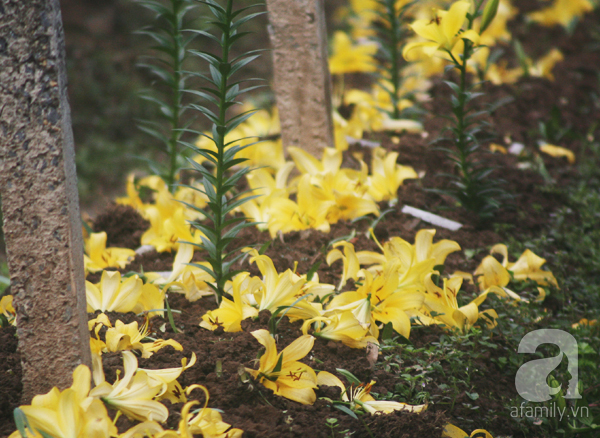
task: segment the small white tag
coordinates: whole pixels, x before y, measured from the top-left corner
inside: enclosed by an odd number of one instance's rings
[[[136,254],[141,255],[148,253],[156,249],[155,248],[155,247],[151,245],[143,245],[138,248],[135,251]]]
[[[357,139],[350,136],[346,136],[346,141],[350,144],[359,144],[359,146],[364,147],[372,148],[373,149],[381,146],[381,143],[364,139]]]
[[[514,143],[512,143],[508,149],[508,152],[514,155],[520,155],[524,148],[525,148],[524,144],[516,142]]]
[[[401,210],[402,213],[409,214],[431,224],[448,229],[455,231],[461,228],[463,225],[459,223],[442,217],[429,212],[406,205]]]

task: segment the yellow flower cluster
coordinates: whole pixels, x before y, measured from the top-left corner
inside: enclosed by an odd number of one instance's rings
[[[178,187],[173,195],[165,183],[159,176],[150,176],[143,178],[136,183],[132,174],[128,179],[127,186],[127,197],[117,199],[118,203],[132,206],[151,224],[149,229],[142,236],[141,241],[142,245],[152,245],[158,252],[171,251],[178,248],[180,241],[201,243],[201,235],[199,231],[190,229],[187,221],[201,217],[197,211],[186,207],[185,203],[202,208],[207,205],[207,197],[200,191],[187,187]],[[144,202],[139,194],[145,191],[150,193],[151,202]],[[191,184],[200,190],[203,190],[202,184],[198,183]]]
[[[123,376],[118,376],[113,385],[104,380],[104,374],[94,375],[95,388],[91,388],[92,377],[89,368],[83,365],[78,366],[73,373],[73,383],[71,387],[61,392],[56,386],[47,394],[35,396],[31,404],[18,408],[27,419],[26,438],[40,438],[45,435],[55,438],[106,438],[110,437],[129,438],[138,437],[169,438],[192,438],[195,433],[216,438],[240,438],[243,432],[223,422],[219,413],[207,407],[209,397],[207,389],[199,385],[192,385],[184,391],[176,380],[184,370],[194,365],[196,358],[194,354],[188,365],[186,359],[182,359],[182,367],[156,370],[139,369],[135,354],[123,351],[124,369]],[[159,401],[167,398],[173,403],[186,402],[182,410],[182,418],[178,430],[165,430],[158,424],[167,421],[168,411],[165,405]],[[187,402],[187,395],[196,388],[201,388],[206,394],[204,408],[194,416],[188,412],[198,401]],[[120,414],[126,415],[129,419],[142,422],[124,433],[119,435],[114,423]],[[114,421],[109,417],[107,407],[118,411]],[[21,438],[20,431],[15,431],[9,438]]]
[[[417,233],[414,246],[398,237],[393,237],[380,248],[382,253],[367,251],[355,252],[352,244],[348,242],[339,242],[336,246],[343,248],[343,252],[336,248],[328,254],[327,260],[330,264],[340,259],[344,261],[344,269],[340,287],[349,279],[361,282],[361,286],[354,292],[345,292],[335,297],[329,305],[327,314],[350,310],[363,327],[368,328],[371,335],[377,340],[379,332],[377,323],[390,323],[397,332],[409,338],[412,317],[422,324],[440,324],[463,331],[468,330],[478,319],[481,314],[487,313],[496,318],[495,312],[491,310],[479,312],[479,305],[485,300],[485,296],[480,296],[465,306],[459,307],[456,297],[463,281],[459,276],[443,280],[443,287],[439,287],[432,278],[437,274],[435,266],[444,264],[446,257],[451,253],[461,249],[455,241],[445,240],[433,244],[434,230],[422,230]],[[360,270],[361,265],[370,266]]]
[[[325,149],[321,161],[300,149],[290,147],[289,152],[301,175],[288,184],[286,182],[293,166],[288,164],[281,168],[274,177],[265,169],[255,170],[248,178],[249,186],[263,196],[250,200],[241,206],[242,212],[252,220],[263,223],[262,227],[269,230],[272,237],[279,232],[284,233],[312,228],[328,232],[331,224],[335,224],[340,220],[349,220],[368,214],[380,215],[377,202],[395,200],[397,190],[406,178],[417,178],[416,172],[410,167],[396,164],[398,153],[387,153],[382,149],[378,148],[373,151],[372,168],[370,174],[366,164],[360,160],[360,170],[342,168],[342,152],[335,149]],[[295,200],[290,198],[295,194]]]
[[[490,254],[483,259],[475,272],[479,286],[483,293],[492,292],[500,296],[505,296],[513,299],[517,301],[527,301],[506,287],[511,280],[533,280],[541,286],[550,286],[558,287],[558,283],[551,271],[542,270],[541,267],[545,264],[546,260],[538,256],[529,249],[525,250],[516,262],[512,263],[508,262],[508,250],[505,244],[497,244],[491,248]],[[536,301],[543,301],[545,294],[544,288],[538,287],[539,295]],[[497,254],[502,256],[502,262],[498,261],[492,254]]]
[[[343,260],[343,272],[338,290],[351,278],[358,287],[353,291],[347,291],[335,295],[333,285],[320,284],[317,277],[311,281],[288,270],[282,274],[277,272],[270,258],[250,249],[251,262],[256,262],[263,276],[262,280],[244,273],[235,277],[230,290],[234,301],[225,299],[219,309],[204,314],[201,326],[213,330],[221,326],[227,331],[240,331],[242,320],[266,309],[273,312],[281,308],[288,308],[287,317],[305,320],[302,329],[306,335],[312,325],[315,336],[340,341],[353,348],[364,348],[369,342],[378,343],[379,325],[390,323],[397,332],[408,338],[410,334],[412,317],[424,324],[441,324],[464,331],[469,329],[483,313],[497,319],[494,310],[479,312],[478,307],[485,299],[487,294],[482,294],[466,306],[459,307],[456,298],[463,280],[458,275],[444,281],[443,287],[438,287],[433,280],[435,266],[444,264],[447,255],[461,249],[456,242],[448,240],[433,243],[434,230],[421,230],[416,235],[415,244],[411,244],[398,237],[392,238],[381,247],[381,252],[361,251],[355,252],[353,244],[345,241],[338,242],[327,256],[327,263],[332,264],[339,260]],[[325,307],[323,300],[330,295],[334,295]]]

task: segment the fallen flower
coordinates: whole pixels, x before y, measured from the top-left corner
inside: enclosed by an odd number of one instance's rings
[[[168,416],[168,409],[154,398],[164,393],[167,388],[166,384],[152,384],[146,372],[142,370],[137,370],[137,359],[131,351],[123,351],[124,373],[122,379],[119,375],[113,386],[105,381],[95,381],[97,386],[90,391],[90,396],[101,399],[107,405],[120,411],[128,417],[139,421],[154,420],[165,422]]]
[[[108,351],[115,352],[125,350],[139,350],[142,354],[142,358],[149,358],[155,352],[166,346],[172,346],[175,350],[182,351],[183,347],[177,342],[171,339],[166,340],[160,339],[150,342],[141,342],[148,336],[148,319],[142,328],[138,329],[138,325],[137,321],[125,325],[121,320],[116,320],[115,327],[107,329],[106,336],[106,347]]]
[[[31,405],[23,406],[18,408],[26,417],[32,430],[32,434],[27,433],[27,438],[33,437],[50,436],[54,438],[106,438],[116,436],[117,430],[108,415],[106,409],[100,400],[93,398],[90,393],[91,377],[89,368],[84,365],[79,365],[73,373],[73,385],[61,392],[57,387],[53,387],[51,391],[43,395],[38,395],[33,398]],[[15,431],[9,438],[21,438],[20,431]]]
[[[111,311],[126,313],[131,311],[135,308],[142,293],[142,288],[143,282],[136,274],[122,281],[120,272],[116,271],[103,271],[100,283],[95,285],[88,281],[86,283],[87,311],[91,313],[97,310],[104,312]]]
[[[542,270],[541,266],[545,264],[546,260],[538,256],[529,249],[524,251],[515,263],[509,263],[508,258],[508,250],[505,244],[496,244],[490,251],[491,254],[497,253],[503,256],[502,266],[512,272],[515,279],[520,280],[530,279],[535,281],[542,286],[550,284],[558,288],[558,284],[555,277],[551,271]]]
[[[545,153],[553,157],[566,157],[570,164],[574,164],[576,160],[574,153],[568,149],[546,143],[542,143],[539,147],[540,151]]]
[[[278,354],[274,339],[267,330],[255,330],[252,334],[266,350],[260,359],[259,370],[246,369],[253,377],[276,394],[306,405],[313,404],[317,398],[314,392],[317,381],[315,372],[312,368],[298,361],[307,355],[312,349],[315,337],[308,335],[302,336],[291,343]]]
[[[107,268],[119,268],[123,269],[127,264],[135,258],[135,251],[127,248],[106,248],[107,236],[106,232],[100,232],[98,233],[92,233],[87,240],[85,244],[85,248],[87,255],[84,254],[84,263],[86,271],[91,272],[98,272]]]
[[[231,293],[233,297],[233,301],[223,297],[219,308],[208,312],[202,316],[202,320],[199,325],[209,330],[214,330],[221,326],[225,332],[238,332],[242,330],[241,323],[244,319],[258,315],[258,309],[251,306],[243,299],[241,290],[244,283],[248,283],[249,273],[244,272],[237,275],[233,280]],[[251,293],[248,287],[252,288],[252,285],[258,286],[257,282],[250,280],[250,284],[246,284],[246,293]]]
[[[371,389],[376,381],[372,381],[368,384],[352,385],[347,389],[339,378],[332,374],[326,371],[321,371],[317,376],[317,386],[338,386],[342,391],[341,395],[342,401],[350,403],[351,410],[357,410],[361,409],[372,414],[379,412],[387,414],[396,411],[401,411],[417,413],[424,411],[427,407],[427,404],[419,405],[410,405],[405,403],[390,401],[376,401],[370,394]]]
[[[368,335],[369,329],[361,324],[351,311],[346,311],[338,314],[334,314],[329,317],[316,317],[305,321],[302,327],[302,331],[306,336],[309,325],[316,322],[317,325],[313,333],[316,336],[326,339],[339,341],[352,348],[365,348],[369,342],[378,344],[377,339]],[[321,327],[321,323],[325,323],[325,327]]]
[[[447,424],[444,428],[442,435],[442,438],[463,438],[470,437],[474,438],[477,435],[482,434],[486,438],[493,438],[493,436],[487,431],[483,429],[477,429],[473,431],[470,435],[465,432],[461,429],[451,424]]]

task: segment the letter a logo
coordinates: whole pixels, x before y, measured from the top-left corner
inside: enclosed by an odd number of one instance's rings
[[[529,333],[523,337],[519,345],[518,353],[535,353],[538,346],[544,344],[553,344],[559,347],[561,353],[554,357],[532,360],[521,366],[517,372],[515,379],[515,385],[518,393],[525,399],[532,402],[540,402],[550,400],[552,395],[558,394],[561,387],[553,388],[547,384],[547,376],[560,365],[564,354],[568,359],[568,371],[571,376],[565,398],[570,399],[577,399],[582,398],[578,391],[578,348],[576,339],[570,334],[564,331],[556,329],[540,329]]]

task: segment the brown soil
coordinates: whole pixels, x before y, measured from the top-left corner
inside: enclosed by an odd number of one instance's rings
[[[398,413],[390,415],[364,416],[356,420],[331,407],[321,398],[312,406],[304,406],[274,395],[260,385],[241,382],[238,373],[239,366],[254,367],[260,345],[248,332],[265,326],[269,315],[263,314],[255,321],[245,321],[241,333],[210,332],[198,326],[202,314],[216,305],[208,297],[191,304],[177,294],[169,299],[171,307],[183,311],[173,316],[180,333],[176,334],[161,320],[153,320],[155,330],[166,329],[163,337],[177,340],[185,348],[182,353],[167,347],[148,359],[140,359],[140,368],[159,368],[180,366],[181,358],[196,353],[199,363],[182,374],[179,380],[184,387],[195,383],[205,385],[210,391],[210,407],[222,409],[224,421],[245,431],[244,437],[331,437],[326,418],[338,419],[337,436],[347,429],[356,433],[352,437],[369,437],[368,427],[374,437],[438,437],[447,421],[463,427],[468,431],[482,426],[495,435],[525,436],[518,426],[500,414],[488,424],[478,424],[477,415],[461,406],[465,393],[460,396],[452,413],[444,406],[433,404],[421,415]],[[499,211],[493,221],[481,224],[470,214],[458,209],[448,209],[446,200],[423,189],[441,187],[446,183],[435,175],[447,165],[443,156],[428,143],[438,136],[445,122],[430,114],[424,121],[429,138],[406,134],[397,146],[385,135],[372,136],[386,148],[400,152],[399,161],[426,173],[422,180],[407,182],[398,192],[399,204],[378,223],[375,233],[380,242],[397,235],[413,243],[416,231],[432,226],[399,211],[404,204],[430,211],[465,224],[459,231],[437,230],[436,239],[453,239],[464,248],[478,251],[468,260],[462,252],[453,254],[446,261],[446,273],[456,270],[473,271],[490,246],[503,241],[503,234],[494,230],[494,224],[513,224],[511,232],[520,235],[539,235],[544,233],[553,211],[562,206],[563,200],[544,189],[544,181],[538,172],[517,169],[518,158],[508,155],[494,154],[487,157],[506,182],[505,188],[516,195],[513,206]],[[513,30],[531,54],[537,42],[544,41],[543,54],[554,44],[564,53],[566,59],[555,67],[555,82],[536,78],[523,79],[517,85],[485,86],[487,94],[481,103],[488,103],[511,95],[515,100],[494,112],[489,121],[501,144],[504,137],[524,143],[530,153],[534,154],[539,122],[548,121],[553,107],[559,108],[563,126],[571,126],[576,135],[566,136],[560,143],[577,153],[592,123],[599,118],[597,73],[589,67],[600,65],[600,52],[582,50],[591,39],[586,30],[599,19],[599,13],[589,15],[569,39],[560,28],[546,29],[531,25],[525,34],[525,24],[517,19]],[[358,250],[376,250],[375,243],[365,236],[369,221],[363,220],[356,223],[342,222],[334,225],[328,235],[313,230],[294,232],[273,240],[266,252],[280,272],[298,263],[298,272],[305,273],[316,263],[320,263],[318,274],[321,282],[337,284],[341,271],[339,264],[329,267],[324,260],[328,243],[332,240],[355,232],[352,242]],[[333,371],[342,367],[365,381],[376,379],[373,391],[380,394],[394,393],[402,381],[395,373],[385,372],[379,364],[371,369],[363,350],[350,349],[341,344],[317,339],[306,363],[319,370]],[[14,328],[0,329],[0,436],[6,436],[14,430],[11,411],[19,404],[21,369]],[[481,412],[507,413],[503,403],[517,395],[510,377],[504,375],[487,356],[477,361],[478,372],[472,377],[473,390],[481,394],[478,402]],[[147,223],[131,209],[112,206],[94,221],[94,230],[107,232],[110,245],[136,248]],[[150,253],[136,258],[126,270],[162,271],[171,269],[174,254]],[[565,160],[543,156],[545,167],[560,186],[568,185],[575,176],[575,170]],[[438,97],[449,95],[447,87],[437,80],[431,92],[435,97],[425,107],[433,114],[448,114],[448,101]],[[412,331],[410,342],[417,347],[437,342],[443,331],[435,326]],[[286,318],[279,326],[278,349],[283,348],[300,334],[300,322],[290,323]],[[239,246],[261,244],[270,240],[268,233],[246,228],[240,235]],[[121,354],[104,354],[104,364],[107,380],[111,382],[122,365]],[[171,411],[167,426],[176,427],[181,405],[168,406]],[[124,321],[141,320],[133,315],[111,314],[110,318]],[[533,9],[537,1],[514,2],[523,10]],[[243,268],[258,274],[257,268],[244,261]],[[117,424],[122,431],[130,424],[122,417]],[[325,389],[317,395],[335,397],[331,389]],[[433,394],[444,394],[438,387],[427,388]],[[216,372],[219,362],[223,372]],[[538,35],[528,40],[525,35]]]

